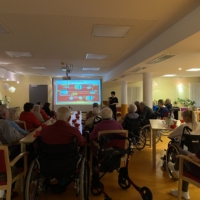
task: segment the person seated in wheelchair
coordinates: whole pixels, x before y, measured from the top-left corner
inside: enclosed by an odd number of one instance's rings
[[[158,113],[159,116],[162,120],[163,117],[167,117],[169,111],[165,105],[164,106],[164,101],[161,99],[159,99],[158,102],[158,110],[157,108],[156,113]]]
[[[77,144],[78,146],[83,147],[86,143],[85,139],[81,134],[77,128],[71,126],[69,122],[71,118],[71,112],[69,108],[65,107],[60,107],[57,111],[57,120],[54,124],[44,127],[41,131],[39,135],[38,150],[42,156],[41,163],[42,173],[50,174],[53,173],[54,175],[47,177],[50,181],[50,186],[53,192],[58,193],[65,191],[68,182],[70,177],[66,177],[63,173],[63,167],[67,164],[67,168],[64,168],[64,170],[68,170],[68,164],[70,165],[70,162],[75,162],[74,154],[69,160],[62,160],[67,159],[65,156],[68,150],[66,145],[72,146],[73,149],[74,143],[74,138],[76,138]],[[74,163],[74,167],[76,167],[76,163]],[[70,170],[73,172],[75,169]],[[50,158],[48,157],[50,153]]]
[[[99,123],[102,119],[100,113],[100,109],[98,107],[94,107],[92,112],[92,116],[90,118],[89,117],[85,123],[85,127],[89,129],[89,132],[93,132],[92,131],[95,125]]]
[[[128,112],[125,116],[122,122],[122,125],[125,130],[128,130],[129,134],[129,137],[135,137],[136,141],[139,139],[139,133],[140,123],[141,119],[140,119],[138,114],[136,113],[135,113],[137,109],[136,105],[134,104],[130,104],[128,108]]]
[[[198,178],[200,178],[200,167],[199,167],[194,164],[190,162],[184,162],[183,165],[183,170],[189,172],[193,175]],[[200,163],[200,148],[199,148],[196,153],[192,153],[185,150],[181,150],[180,153],[182,155],[188,156],[189,157],[194,161],[198,163]],[[182,185],[182,197],[185,199],[190,199],[190,196],[188,191],[189,183],[187,181],[183,180]],[[175,173],[176,173],[177,177],[179,177],[179,162],[174,163],[170,162],[169,165],[171,170]],[[178,196],[178,190],[171,189],[170,192],[173,196]]]
[[[183,120],[186,122],[182,124],[174,130],[169,134],[168,138],[175,141],[180,142],[182,134],[183,134],[183,131],[185,126],[186,126],[193,130],[192,131],[190,134],[193,135],[200,135],[200,123],[196,121],[196,117],[195,113],[191,110],[185,110],[182,114]],[[188,134],[187,131],[186,134]]]
[[[147,106],[145,102],[140,102],[140,108],[142,112],[140,116],[143,122],[143,125],[150,124],[150,121],[148,120],[153,119],[155,118],[153,110],[149,107]]]

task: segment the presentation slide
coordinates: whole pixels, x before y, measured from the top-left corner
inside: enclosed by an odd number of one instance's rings
[[[92,105],[93,103],[97,103],[101,104],[101,80],[54,80],[54,104],[57,105]]]

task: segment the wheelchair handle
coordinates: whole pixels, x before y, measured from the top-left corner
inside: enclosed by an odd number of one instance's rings
[[[189,132],[192,132],[192,129],[187,126],[185,126],[183,130],[183,134],[185,130]]]

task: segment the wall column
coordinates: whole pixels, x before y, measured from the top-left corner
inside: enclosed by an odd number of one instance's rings
[[[143,100],[146,104],[148,107],[152,108],[152,73],[144,73],[143,76]]]
[[[121,116],[124,117],[125,115],[126,113],[127,115],[127,82],[126,81],[122,81],[121,84]]]

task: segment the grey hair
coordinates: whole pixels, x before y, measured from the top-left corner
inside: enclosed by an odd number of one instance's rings
[[[146,103],[144,102],[140,102],[140,105],[145,107],[146,105]]]
[[[106,107],[102,109],[100,114],[101,114],[102,119],[112,119],[113,115],[113,113],[111,109],[108,107]]]
[[[134,104],[130,104],[128,108],[132,113],[133,111],[133,113],[137,111],[137,106]]]
[[[2,105],[0,105],[0,117],[2,117],[8,109],[6,106]]]
[[[71,110],[69,108],[65,107],[60,107],[59,109],[58,107],[57,114],[57,119],[60,120],[64,120],[69,119],[69,118],[71,115]]]
[[[94,107],[92,112],[95,116],[96,115],[100,114],[100,109],[98,107]]]
[[[35,104],[33,108],[35,112],[36,111],[39,111],[40,109],[40,105],[36,104]]]
[[[8,111],[9,109],[9,118],[11,119],[13,116],[14,115],[17,113],[17,109],[13,108],[9,108]]]
[[[166,100],[170,101],[168,102],[171,103],[171,99],[167,98]]]

